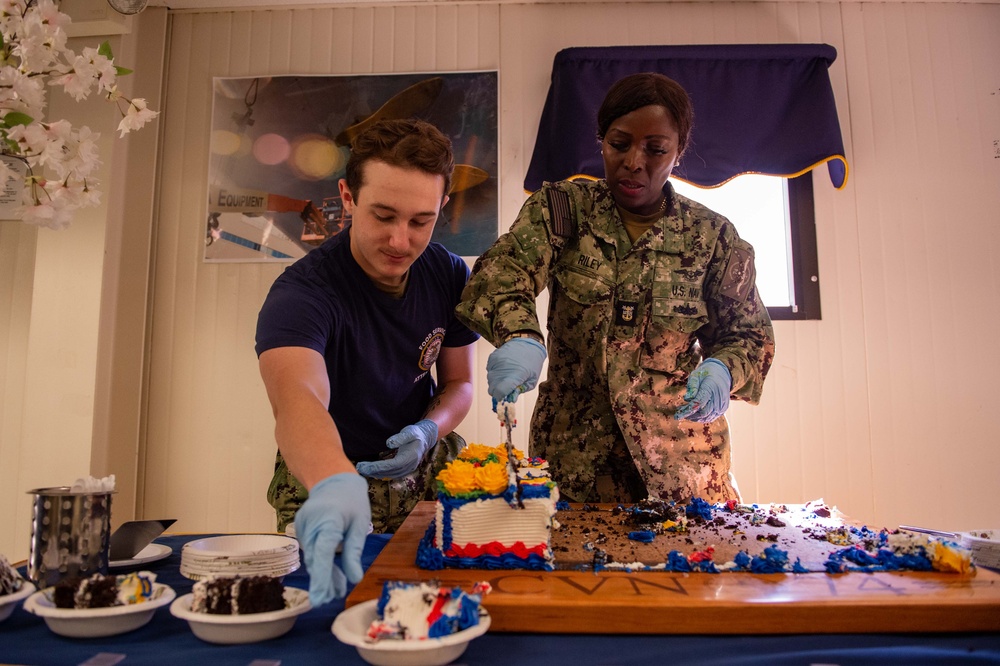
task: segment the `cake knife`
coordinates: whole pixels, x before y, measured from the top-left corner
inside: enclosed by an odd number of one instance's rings
[[[953,538],[959,535],[955,533],[936,530],[921,527],[905,525],[900,525],[899,528],[901,530],[922,533],[934,536],[937,536],[947,538]]]
[[[514,403],[505,401],[498,402],[494,400],[494,410],[505,429],[505,444],[507,456],[509,484],[513,486],[515,491],[508,503],[514,508],[523,508],[521,489],[517,476],[516,460],[512,438],[512,430],[516,417],[514,409]]]

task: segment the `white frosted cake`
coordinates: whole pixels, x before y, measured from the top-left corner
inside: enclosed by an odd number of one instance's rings
[[[437,477],[439,491],[434,518],[419,546],[417,562],[420,567],[433,570],[444,568],[524,569],[553,570],[551,539],[558,499],[558,489],[548,473],[548,465],[544,460],[527,458],[519,451],[515,451],[514,474],[508,464],[508,455],[505,446],[492,447],[471,443]]]

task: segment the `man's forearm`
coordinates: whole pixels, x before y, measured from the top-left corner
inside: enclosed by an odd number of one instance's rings
[[[325,409],[315,403],[292,406],[276,413],[275,437],[280,451],[293,475],[308,489],[321,480],[333,474],[356,471],[344,452],[340,436],[332,419]]]

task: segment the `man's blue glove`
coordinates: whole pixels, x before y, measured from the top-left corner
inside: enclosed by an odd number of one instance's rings
[[[534,388],[538,381],[543,363],[546,357],[546,351],[544,345],[535,339],[528,337],[520,337],[509,340],[489,355],[487,363],[487,373],[488,393],[497,401],[515,402],[518,395]]]
[[[730,371],[724,363],[713,358],[707,358],[689,376],[684,397],[685,403],[675,412],[675,419],[706,423],[714,421],[725,413],[729,405],[732,382]]]
[[[393,458],[371,462],[363,461],[356,464],[357,471],[363,475],[375,478],[399,478],[409,475],[417,469],[425,454],[438,440],[438,426],[433,420],[425,419],[415,424],[407,426],[401,431],[385,440],[388,449],[397,449]]]
[[[371,514],[366,479],[354,473],[338,473],[323,479],[312,488],[307,499],[295,514],[296,537],[299,541],[310,578],[309,597],[311,605],[315,608],[347,594],[347,582],[358,583],[363,577],[361,557],[371,519]],[[343,541],[342,558],[343,571],[334,564],[335,552]]]

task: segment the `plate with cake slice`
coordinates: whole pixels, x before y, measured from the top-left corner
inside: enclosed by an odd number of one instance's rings
[[[264,576],[248,577],[235,576],[203,579],[194,585],[193,592],[175,599],[170,609],[171,614],[188,622],[193,633],[203,641],[218,644],[242,644],[263,641],[282,636],[292,629],[298,616],[312,609],[307,591],[283,585],[278,579]]]
[[[118,577],[96,575],[89,578],[68,580],[52,587],[34,592],[24,602],[24,610],[43,618],[51,631],[59,635],[72,638],[96,638],[122,634],[139,628],[149,623],[157,609],[172,602],[177,595],[170,586],[154,582],[156,576],[132,574]]]
[[[4,555],[0,554],[0,622],[7,619],[12,613],[17,604],[37,589],[33,584],[21,577],[19,573],[9,562]]]
[[[13,612],[18,602],[31,595],[36,589],[34,585],[27,581],[23,581],[18,589],[7,594],[0,594],[0,622],[7,619]]]
[[[482,597],[491,590],[489,583],[477,583],[469,594],[457,587],[449,588],[426,582],[385,581],[381,600],[370,600],[351,607],[338,614],[331,628],[333,634],[343,643],[355,646],[363,660],[375,666],[440,666],[451,663],[464,653],[470,641],[486,633],[492,623],[488,611],[480,605]]]

